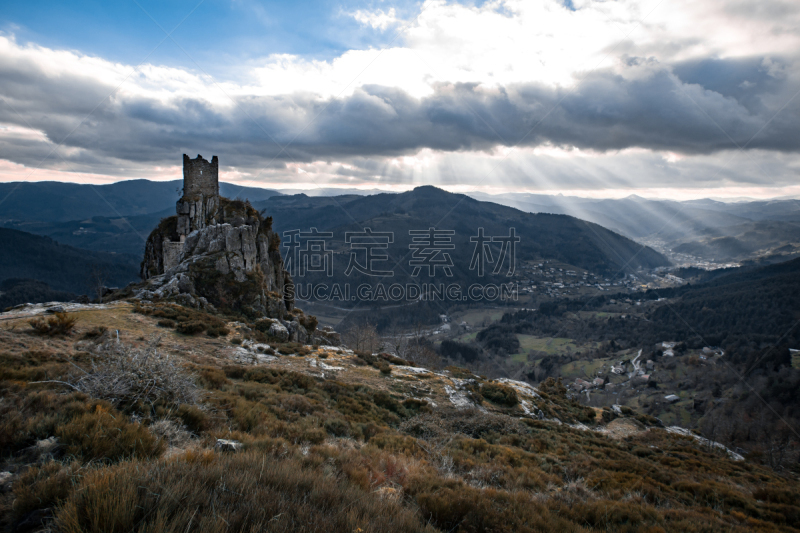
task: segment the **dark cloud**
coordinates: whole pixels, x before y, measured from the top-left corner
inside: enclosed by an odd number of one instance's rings
[[[655,62],[632,58],[621,72],[606,70],[584,74],[569,91],[531,82],[490,90],[474,84],[439,85],[431,96],[418,100],[396,88],[366,85],[345,98],[322,101],[308,94],[273,97],[238,97],[230,106],[215,106],[202,99],[176,98],[165,101],[142,97],[126,97],[122,92],[106,98],[116,88],[79,73],[51,77],[33,63],[0,61],[0,92],[10,105],[0,106],[0,121],[43,131],[52,142],[81,150],[61,152],[72,161],[89,169],[102,161],[133,161],[143,164],[175,164],[175,153],[223,153],[242,168],[255,168],[284,162],[401,155],[427,148],[446,151],[487,150],[498,145],[536,146],[542,144],[607,151],[636,147],[703,155],[742,146],[787,152],[800,150],[800,97],[784,108],[768,127],[753,137],[798,88],[787,74],[793,65],[763,58],[685,62],[668,68]],[[8,140],[0,145],[0,157],[31,166],[50,150],[45,142]],[[90,113],[84,125],[74,129]]]

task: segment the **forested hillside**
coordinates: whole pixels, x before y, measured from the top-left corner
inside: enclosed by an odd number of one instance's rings
[[[109,286],[123,286],[138,279],[138,267],[140,259],[133,256],[84,250],[60,244],[52,239],[10,229],[0,228],[0,248],[3,252],[0,256],[0,281],[12,278],[25,278],[38,280],[47,283],[53,289],[81,294],[91,293],[98,280]]]

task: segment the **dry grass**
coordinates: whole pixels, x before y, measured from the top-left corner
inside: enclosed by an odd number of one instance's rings
[[[729,461],[700,448],[693,441],[650,428],[614,439],[550,422],[518,418],[522,413],[503,388],[491,393],[491,383],[463,370],[451,375],[474,380],[475,389],[486,401],[479,410],[448,410],[440,377],[410,378],[397,369],[386,377],[372,367],[386,359],[329,354],[326,364],[347,368],[333,373],[308,364],[313,355],[283,357],[264,365],[237,365],[222,356],[231,346],[204,336],[188,337],[169,332],[177,355],[167,357],[150,344],[141,348],[103,343],[93,353],[77,350],[69,339],[2,331],[0,337],[0,440],[6,469],[25,474],[14,479],[14,492],[0,495],[0,523],[5,531],[19,531],[37,515],[56,520],[48,526],[59,531],[380,531],[504,532],[529,531],[795,531],[800,529],[800,483],[790,474],[780,476],[753,463]],[[197,375],[190,385],[198,395],[162,392],[173,388],[156,379],[160,396],[149,397],[151,386],[133,387],[121,395],[117,384],[103,390],[100,376],[133,373],[135,383],[148,383],[145,369],[158,362],[156,374]],[[550,380],[534,403],[549,416],[573,423],[590,414],[568,399],[562,384]],[[49,436],[60,438],[59,459],[25,469],[32,445]],[[34,381],[79,380],[74,364],[96,375],[86,393]],[[225,454],[212,451],[216,438],[236,439],[244,443],[245,453]],[[150,336],[158,319],[134,314],[141,327],[127,337]],[[80,341],[80,347],[95,345],[95,341]]]
[[[418,519],[413,511],[376,496],[334,476],[320,476],[316,469],[293,457],[281,459],[253,452],[232,456],[198,456],[192,453],[173,460],[147,463],[133,461],[91,473],[64,503],[56,517],[56,525],[66,533],[109,533],[130,531],[133,524],[138,531],[181,532],[189,531],[204,532],[286,531],[309,532],[416,532],[435,531]]]

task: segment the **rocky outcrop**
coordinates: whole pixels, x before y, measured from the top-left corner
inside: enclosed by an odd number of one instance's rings
[[[218,195],[217,161],[214,157],[210,163],[199,157],[193,160],[184,155],[184,196],[176,203],[176,215],[162,220],[147,240],[141,273],[144,283],[135,290],[134,297],[143,300],[171,300],[186,306],[243,315],[257,324],[259,330],[282,342],[288,341],[318,344],[338,345],[341,341],[335,331],[316,331],[317,319],[294,309],[293,282],[285,268],[279,249],[280,239],[272,229],[272,219],[264,217],[247,202],[227,199]]]
[[[161,224],[148,239],[142,270],[146,283],[136,296],[146,299],[176,298],[190,305],[203,308],[212,307],[242,313],[252,318],[267,317],[282,318],[293,309],[294,303],[291,291],[285,291],[286,284],[291,278],[287,276],[277,244],[279,240],[271,229],[270,219],[264,220],[249,204],[243,203],[235,208],[230,208],[228,199],[220,199],[229,209],[220,209],[217,218],[231,221],[207,226],[190,232],[182,243],[172,241],[161,230],[171,228],[171,224]],[[164,252],[166,243],[179,246],[179,251],[172,266]],[[162,254],[156,254],[160,242],[162,246]]]
[[[220,197],[216,195],[210,196],[206,196],[201,194],[191,197],[185,197],[178,201],[176,207],[177,215],[177,231],[179,235],[187,235],[194,231],[217,224],[220,205]]]

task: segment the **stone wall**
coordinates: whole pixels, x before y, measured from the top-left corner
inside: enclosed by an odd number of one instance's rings
[[[177,231],[178,235],[185,236],[196,230],[217,224],[219,221],[219,209],[220,201],[218,195],[207,196],[201,194],[190,197],[185,196],[177,202],[176,209],[178,217],[177,226]]]
[[[183,158],[184,190],[184,199],[192,199],[199,196],[211,197],[219,195],[218,169],[218,160],[217,156],[213,156],[210,162],[198,155],[196,159],[192,159],[184,153]]]

